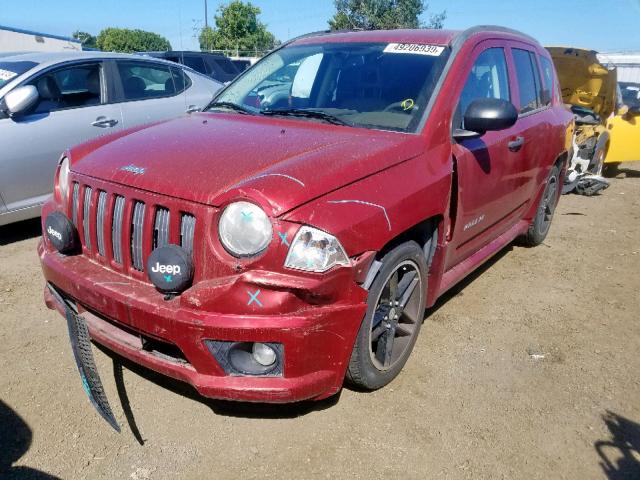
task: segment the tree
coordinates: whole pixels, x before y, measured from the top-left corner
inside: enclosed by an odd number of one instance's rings
[[[86,32],[80,31],[75,31],[72,35],[73,38],[80,41],[83,48],[97,48],[96,41],[97,41],[96,37]]]
[[[220,6],[215,17],[215,28],[205,26],[201,31],[199,37],[200,48],[204,51],[211,50],[221,50],[235,52],[242,56],[248,56],[255,52],[269,50],[278,44],[274,35],[268,31],[266,25],[259,21],[258,16],[261,12],[260,8],[253,5],[249,2],[246,3],[240,0],[233,0],[228,4]]]
[[[104,51],[123,52],[128,53],[142,51],[162,51],[171,50],[171,46],[168,40],[162,36],[155,33],[136,29],[135,30],[116,28],[106,28],[100,32],[97,38],[96,44],[99,49]]]
[[[336,13],[329,21],[329,25],[332,30],[351,29],[362,29],[366,30],[412,28],[442,28],[446,15],[446,11],[431,15],[429,20],[426,24],[421,22],[419,17],[428,9],[428,5],[422,0],[335,0]]]

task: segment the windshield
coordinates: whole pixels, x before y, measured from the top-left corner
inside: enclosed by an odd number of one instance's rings
[[[215,103],[231,103],[240,105],[250,113],[275,115],[284,114],[297,116],[310,121],[329,120],[344,125],[410,132],[415,131],[448,56],[449,50],[442,46],[418,44],[372,43],[327,43],[286,47],[275,52],[259,62],[218,96]]]
[[[0,89],[7,84],[16,77],[24,73],[29,70],[38,65],[36,62],[28,61],[0,61]]]
[[[636,109],[640,108],[640,84],[637,83],[619,82],[622,104],[626,105],[630,108]]]

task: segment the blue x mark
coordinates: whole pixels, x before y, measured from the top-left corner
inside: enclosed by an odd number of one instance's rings
[[[166,282],[170,282],[172,279],[172,275],[164,275],[164,278]]]
[[[249,292],[251,291],[247,291],[250,297],[249,301],[248,301],[247,305],[251,305],[254,301],[258,306],[263,307],[263,305],[258,298],[257,298],[260,293],[261,289],[259,289],[254,293]]]
[[[281,244],[288,246],[290,245],[287,239],[287,235],[286,231],[285,233],[278,232],[278,234],[281,239]]]
[[[252,212],[250,211],[242,211],[241,213],[244,221],[247,222],[251,222],[252,218]]]

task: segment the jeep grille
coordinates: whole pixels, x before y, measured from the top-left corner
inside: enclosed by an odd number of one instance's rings
[[[109,192],[110,188],[85,185],[73,181],[70,210],[73,222],[78,229],[85,253],[92,254],[103,263],[110,264],[115,268],[144,273],[146,259],[153,249],[172,243],[178,243],[187,251],[193,255],[196,218],[193,214],[184,212],[182,208],[168,207],[150,202],[146,202]],[[174,217],[179,221],[171,222]]]

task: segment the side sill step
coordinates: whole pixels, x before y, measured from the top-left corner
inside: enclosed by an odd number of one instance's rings
[[[437,294],[438,298],[464,278],[471,272],[476,269],[520,235],[525,234],[530,225],[525,221],[519,221],[504,233],[477,251],[469,257],[453,267],[443,274],[440,289]]]

